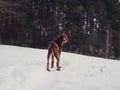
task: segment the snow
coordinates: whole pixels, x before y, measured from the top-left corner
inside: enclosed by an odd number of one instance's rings
[[[92,57],[88,56],[84,56],[79,54],[74,54],[70,53],[62,52],[61,59],[61,64],[62,68],[61,71],[56,71],[56,68],[52,69],[51,72],[46,71],[46,62],[47,62],[46,58],[47,54],[47,50],[38,49],[26,48],[14,46],[0,45],[0,90],[120,90],[120,62],[118,61]]]

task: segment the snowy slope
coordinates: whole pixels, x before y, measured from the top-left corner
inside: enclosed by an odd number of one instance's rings
[[[8,46],[0,45],[0,90],[120,90],[120,62],[118,61],[101,59],[101,58],[90,57],[81,55],[68,53],[62,52],[61,60],[61,64],[62,68],[61,71],[57,71],[54,69],[51,70],[51,72],[47,72],[46,69],[46,62],[47,50],[33,49],[29,48],[25,48],[12,46]]]

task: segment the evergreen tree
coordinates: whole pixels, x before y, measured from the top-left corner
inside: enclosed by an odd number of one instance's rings
[[[89,55],[111,58],[112,56],[119,57],[120,55],[120,49],[119,51],[120,43],[120,36],[119,38],[120,30],[120,4],[119,0],[55,0],[57,1],[51,0],[0,0],[0,43],[3,44],[10,44],[22,46],[27,46],[37,48],[47,48],[48,42],[53,39],[56,38],[58,34],[64,33],[68,34],[68,35],[70,39],[68,45],[63,49],[66,51],[84,54]]]

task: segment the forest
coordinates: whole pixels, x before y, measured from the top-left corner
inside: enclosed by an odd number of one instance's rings
[[[80,54],[105,58],[114,59],[120,59],[120,4],[119,0],[0,0],[0,44],[7,45],[13,45],[25,47],[29,47],[43,49],[47,49],[49,41],[50,41],[55,38],[60,34],[65,33],[69,36],[69,42],[65,45],[63,50],[67,52],[77,53]]]

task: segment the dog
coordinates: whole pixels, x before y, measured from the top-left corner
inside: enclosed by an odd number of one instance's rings
[[[60,35],[54,40],[50,41],[48,45],[48,49],[47,62],[47,71],[51,72],[50,71],[49,66],[49,60],[51,55],[51,61],[52,59],[51,64],[51,68],[55,67],[54,66],[54,56],[56,58],[57,62],[56,63],[57,69],[55,70],[60,71],[61,66],[59,65],[60,63],[60,57],[63,47],[64,44],[68,42],[68,36],[66,34],[62,34]]]

